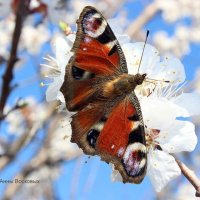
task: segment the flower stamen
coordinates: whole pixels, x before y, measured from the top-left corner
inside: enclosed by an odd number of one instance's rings
[[[46,83],[42,82],[40,84],[41,87],[48,86],[50,85],[50,83]]]
[[[156,140],[159,136],[160,130],[154,129],[147,129],[145,135],[147,150],[149,151],[151,149],[153,150],[159,146],[160,146],[159,142],[156,141]]]

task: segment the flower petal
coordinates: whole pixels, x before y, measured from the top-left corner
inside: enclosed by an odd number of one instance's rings
[[[178,200],[200,200],[198,199],[200,198],[195,196],[196,191],[192,184],[191,184],[188,182],[184,182],[180,184],[177,189],[177,193],[175,194],[175,198],[173,199]]]
[[[144,43],[142,42],[139,42],[135,43],[128,43],[123,45],[122,47],[127,63],[129,74],[136,74],[138,71],[139,64],[141,59],[143,47],[144,47]],[[154,67],[160,60],[160,56],[158,55],[158,51],[152,46],[148,44],[146,44],[146,45],[142,59],[141,64],[139,71],[139,73],[148,73],[146,74],[152,73],[153,69],[154,71]]]
[[[57,97],[60,89],[63,82],[59,77],[55,78],[54,77],[54,82],[50,84],[46,91],[46,99],[48,102],[51,101],[57,100]]]
[[[163,98],[145,97],[141,99],[140,103],[143,116],[144,123],[148,128],[161,130],[165,130],[172,125],[178,114],[179,113],[181,112],[181,108],[175,104],[164,98]]]
[[[182,116],[185,117],[193,116],[196,115],[200,115],[200,105],[199,107],[200,101],[200,94],[196,93],[183,93],[177,97],[173,98],[172,101],[179,106],[185,109],[185,111]]]
[[[193,151],[197,143],[197,137],[195,133],[195,127],[193,123],[187,121],[183,121],[176,120],[173,124],[169,129],[165,131],[161,131],[159,135],[159,138],[156,139],[160,144],[163,150],[169,153],[172,153],[184,151]]]
[[[147,173],[156,191],[156,192],[160,192],[168,183],[170,181],[181,174],[181,171],[177,164],[175,160],[172,156],[165,152],[157,150],[154,151],[150,150],[148,156],[148,162]]]
[[[130,42],[130,37],[128,35],[124,34],[115,34],[116,37],[118,41],[121,46],[126,43]]]
[[[68,61],[70,58],[72,54],[70,53],[71,47],[65,39],[61,37],[57,37],[55,43],[55,50],[57,63],[61,71],[62,74],[62,72],[64,73],[66,65],[67,65]]]
[[[158,80],[162,80],[169,81],[172,83],[176,83],[180,84],[180,83],[184,82],[184,81],[186,77],[184,67],[182,63],[181,63],[179,59],[175,58],[170,58],[172,59],[166,59],[162,62],[158,63],[154,68],[154,69],[153,73],[149,74],[148,75],[149,78],[152,78]]]
[[[63,37],[58,36],[55,40],[55,48],[56,60],[55,58],[60,74],[56,77],[54,78],[52,83],[49,86],[46,91],[46,100],[49,101],[58,100],[58,98],[61,102],[65,102],[64,99],[63,95],[61,94],[60,89],[64,80],[65,73],[65,69],[68,62],[72,54],[70,51],[72,46],[72,42],[73,38],[67,36],[65,40]]]
[[[122,177],[118,170],[115,170],[115,168],[113,164],[111,162],[110,164],[112,168],[111,180],[114,182],[122,182],[122,180],[123,182]]]
[[[65,99],[63,93],[59,91],[57,97],[58,100],[61,100],[59,101],[65,104]]]

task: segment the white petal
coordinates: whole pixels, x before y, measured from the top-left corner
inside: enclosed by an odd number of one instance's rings
[[[63,82],[60,78],[55,78],[53,83],[50,84],[46,91],[46,99],[48,102],[51,101],[57,100],[57,97],[60,89]]]
[[[172,125],[177,116],[181,111],[180,112],[180,107],[175,104],[164,98],[155,98],[145,97],[141,99],[140,103],[143,116],[144,123],[148,128],[161,130],[165,130],[170,126]]]
[[[67,43],[70,44],[68,45],[72,47],[75,40],[76,36],[75,34],[71,34],[66,37]]]
[[[65,99],[63,93],[59,91],[57,96],[57,100],[58,99],[63,103],[65,104]]]
[[[175,200],[200,200],[198,199],[200,198],[195,196],[196,191],[194,187],[188,182],[184,182],[182,183],[178,186],[176,195],[175,196]]]
[[[186,77],[184,67],[180,60],[176,58],[171,58],[173,59],[166,59],[162,62],[158,63],[154,68],[154,69],[151,74],[148,74],[148,77],[151,78],[158,80],[162,80],[169,81],[173,83],[175,83],[174,82],[179,84],[183,82],[185,82],[184,81]]]
[[[5,148],[1,143],[0,145],[0,156],[2,156],[5,152]]]
[[[142,42],[138,42],[136,43],[128,43],[123,45],[122,47],[127,63],[128,70],[129,74],[136,74],[138,71],[139,64],[141,59],[143,47],[144,47],[144,43]],[[160,60],[157,49],[156,49],[152,46],[148,44],[146,44],[146,45],[142,59],[141,65],[139,71],[139,73],[146,73],[148,74],[154,71],[154,67]]]
[[[169,129],[165,131],[161,131],[159,135],[159,138],[156,139],[160,144],[163,150],[168,152],[171,153],[179,152],[184,151],[193,151],[197,143],[197,137],[195,133],[195,127],[193,123],[187,121],[183,121],[175,120],[173,124]]]
[[[156,191],[156,192],[160,192],[168,183],[170,181],[180,175],[181,173],[180,169],[177,164],[175,160],[172,156],[165,152],[157,150],[153,151],[150,151],[148,155],[148,164],[147,173]]]
[[[61,37],[57,37],[55,43],[55,50],[57,63],[61,71],[61,73],[65,71],[65,68],[71,56],[72,55],[70,51],[71,49],[71,47],[65,39]]]
[[[185,113],[184,111],[183,115],[185,117],[197,115],[200,115],[200,94],[196,93],[183,93],[177,97],[172,99],[173,102],[179,106],[185,109]]]
[[[122,177],[118,170],[115,170],[115,169],[114,165],[110,163],[110,164],[112,168],[111,180],[114,182],[122,182]]]
[[[126,43],[130,42],[130,37],[128,35],[122,34],[124,35],[119,34],[115,34],[118,41],[121,46]]]
[[[112,30],[115,34],[115,35],[118,34],[123,34],[124,31],[123,27],[119,24],[119,19],[115,18],[111,18],[113,19],[108,19],[108,23],[110,26]]]

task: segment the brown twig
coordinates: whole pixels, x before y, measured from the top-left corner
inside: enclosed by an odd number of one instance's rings
[[[147,6],[139,16],[135,19],[134,20],[129,26],[126,31],[127,34],[131,37],[139,37],[141,40],[141,36],[137,36],[140,35],[141,35],[141,30],[147,22],[148,22],[160,11],[156,1],[153,2]]]
[[[182,173],[194,187],[196,190],[196,197],[200,197],[200,181],[199,179],[194,172],[190,169],[183,163],[179,160],[175,158],[176,161],[181,170]]]
[[[41,126],[54,114],[55,110],[56,104],[50,104],[46,112],[46,119],[45,119],[39,123],[41,124],[31,124],[29,128],[14,142],[10,145],[9,149],[6,153],[6,154],[1,157],[0,158],[0,171],[2,171],[6,167],[12,162],[13,162],[22,148],[27,145],[33,140]]]
[[[24,107],[28,105],[26,104],[19,104],[20,99],[19,99],[14,106],[15,107],[13,107],[6,113],[2,115],[0,115],[0,121],[5,119],[8,115],[14,111],[16,111],[16,110],[24,108]]]
[[[23,24],[23,22],[28,14],[28,9],[30,1],[31,0],[20,0],[16,11],[16,15],[15,26],[13,34],[12,41],[11,50],[9,59],[7,63],[7,67],[4,75],[3,75],[2,94],[1,92],[0,103],[0,115],[2,115],[7,100],[9,96],[12,89],[11,84],[11,82],[13,78],[13,72],[14,66],[17,60],[18,60],[17,55],[17,50],[19,42]],[[0,119],[1,121],[1,117]]]
[[[25,145],[29,139],[30,138],[29,131],[27,131],[22,135],[21,136],[21,137],[12,144],[10,145],[9,149],[6,153],[6,154],[1,157],[0,160],[0,171],[1,171],[6,167],[13,161],[15,160],[16,156],[21,149],[24,148]],[[35,129],[35,135],[38,130],[39,129]]]
[[[127,2],[123,0],[117,0],[114,2],[113,2],[109,0],[104,0],[105,4],[107,4],[107,7],[110,9],[106,9],[103,13],[103,14],[106,18],[110,18],[113,17],[113,16],[121,7],[122,9],[122,5]]]
[[[21,172],[13,178],[13,180],[18,179],[22,180],[26,180],[29,176],[32,173],[40,169],[45,166],[54,167],[62,165],[62,163],[63,163],[67,161],[71,161],[77,158],[81,154],[77,154],[77,156],[70,160],[69,159],[67,153],[64,157],[54,160],[50,159],[48,155],[48,150],[42,147],[38,154],[31,160],[29,162],[29,164],[28,164],[22,168]],[[11,184],[13,185],[9,185],[6,189],[3,198],[3,200],[10,200],[17,192],[23,184]]]
[[[29,175],[45,166],[52,167],[60,166],[64,162],[73,160],[80,156],[80,153],[75,154],[73,158],[70,158],[68,154],[67,153],[61,157],[57,157],[53,158],[50,156],[51,148],[50,142],[54,139],[52,138],[55,133],[55,129],[58,125],[59,120],[60,122],[60,117],[56,115],[56,117],[53,117],[55,113],[55,108],[57,104],[50,104],[48,108],[46,109],[49,113],[46,117],[41,123],[46,123],[51,117],[51,125],[48,129],[46,136],[43,142],[35,154],[24,167],[23,165],[19,173],[13,178],[13,180],[17,179],[21,180],[25,180],[29,178]],[[9,184],[11,185],[7,185],[7,187],[4,192],[3,198],[1,199],[5,200],[8,200],[12,199],[14,195],[18,192],[23,184]],[[16,154],[14,157],[16,157],[17,153]],[[6,163],[9,164],[9,162]],[[6,156],[5,159],[7,158]],[[1,159],[0,162],[1,164]]]

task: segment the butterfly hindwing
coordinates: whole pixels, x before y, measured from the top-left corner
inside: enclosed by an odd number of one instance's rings
[[[74,115],[72,118],[71,127],[72,125],[72,135],[71,142],[73,142],[77,144],[84,152],[85,153],[90,155],[94,155],[96,154],[95,147],[96,141],[98,137],[100,132],[100,128],[103,115],[102,105],[97,103],[93,104],[91,104],[87,106],[83,109]]]
[[[107,22],[100,12],[93,7],[88,6],[83,9],[77,22],[78,28],[76,36],[75,42],[71,51],[74,53],[70,60],[66,69],[65,79],[63,84],[61,90],[64,95],[66,102],[67,108],[72,111],[75,110],[80,110],[90,102],[95,100],[95,93],[99,90],[95,86],[98,81],[99,77],[112,75],[116,76],[123,73],[127,73],[127,70],[125,58],[121,48],[115,36]]]
[[[102,130],[98,138],[96,146],[97,153],[101,156],[103,160],[109,162],[111,161],[122,176],[124,182],[129,182],[140,183],[143,179],[145,175],[146,171],[147,158],[146,155],[146,148],[143,123],[140,108],[138,103],[137,105],[138,100],[134,101],[138,98],[135,95],[133,91],[129,98],[128,96],[122,101],[113,109]]]
[[[72,126],[72,141],[78,144],[83,150],[87,154],[92,154],[90,155],[98,154],[101,158],[107,162],[113,163],[115,167],[121,174],[124,182],[129,182],[140,183],[143,179],[146,172],[146,150],[144,134],[144,129],[139,106],[137,103],[133,102],[133,99],[137,98],[133,92],[129,98],[129,96],[122,100],[116,102],[112,109],[110,109],[110,113],[104,113],[103,105],[92,105],[85,109],[79,112],[73,117]]]

